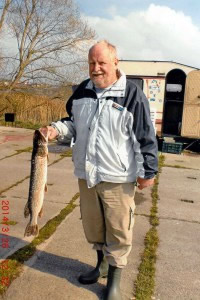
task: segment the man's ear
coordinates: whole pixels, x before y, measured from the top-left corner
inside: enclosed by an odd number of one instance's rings
[[[117,59],[116,57],[114,62],[116,66],[117,66],[119,62],[118,57]]]

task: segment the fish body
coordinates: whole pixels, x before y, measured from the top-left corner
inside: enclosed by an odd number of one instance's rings
[[[37,221],[39,215],[40,218],[42,216],[42,212],[44,197],[44,193],[47,189],[47,175],[48,153],[48,139],[40,130],[36,130],[34,134],[33,141],[33,148],[31,160],[31,169],[29,189],[29,193],[28,200],[25,206],[24,211],[24,215],[26,219],[30,214],[30,220],[25,230],[24,236],[30,236],[32,235],[37,236],[39,232]]]

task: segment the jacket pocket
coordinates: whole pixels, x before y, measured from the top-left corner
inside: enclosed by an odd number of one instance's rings
[[[131,230],[133,228],[134,224],[134,211],[133,207],[130,207],[129,210],[129,223],[128,230]]]
[[[126,165],[125,165],[120,157],[119,153],[117,153],[117,155],[120,165],[125,173],[127,170],[127,169]]]
[[[77,169],[85,170],[85,150],[83,149],[83,145],[80,145],[80,141],[77,145],[77,142],[76,142],[73,147],[72,154],[72,160],[74,164],[76,170]]]

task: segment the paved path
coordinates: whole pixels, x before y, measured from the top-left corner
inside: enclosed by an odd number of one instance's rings
[[[200,156],[187,156],[183,155],[174,157],[173,161],[173,154],[166,157],[166,163],[177,164],[177,161],[186,167],[194,168],[197,170],[165,167],[162,169],[162,173],[160,177],[159,188],[159,202],[158,207],[160,222],[158,229],[160,240],[160,244],[158,250],[158,256],[156,268],[156,291],[155,293],[156,299],[165,300],[200,300],[200,259],[199,255],[200,251],[200,165]]]
[[[196,168],[191,170],[169,167],[164,167],[160,176],[159,191],[159,210],[160,224],[158,228],[160,240],[156,270],[156,285],[154,298],[158,300],[185,299],[200,299],[200,268],[199,261],[200,246],[199,242],[200,234],[200,187],[200,156],[166,155],[166,164],[188,166]],[[25,265],[22,273],[11,285],[4,296],[4,299],[15,300],[21,299],[28,300],[43,300],[88,299],[101,299],[106,283],[105,278],[95,285],[81,286],[78,282],[77,278],[80,272],[91,269],[95,264],[96,260],[95,253],[85,239],[81,223],[78,198],[76,208],[61,224],[51,238],[39,246],[37,252]],[[27,200],[29,179],[23,179],[30,174],[30,153],[25,152],[11,157],[5,157],[15,154],[17,150],[32,146],[32,137],[33,131],[6,127],[0,127],[0,166],[1,170],[0,179],[0,190],[7,188],[6,192],[0,194],[0,198],[9,200],[9,206],[10,220],[17,221],[16,225],[10,226],[10,250],[0,248],[0,257],[4,258],[30,242],[32,238],[23,238],[24,231],[27,221],[23,216],[23,209]],[[59,213],[61,209],[67,205],[72,198],[78,191],[77,181],[73,174],[73,166],[70,158],[64,158],[48,168],[48,192],[45,196],[44,216],[39,220],[40,228],[50,219]],[[138,268],[140,261],[140,255],[144,249],[144,237],[150,226],[148,217],[143,216],[149,214],[151,206],[151,190],[147,189],[136,193],[136,212],[133,236],[133,245],[128,264],[123,273],[121,288],[123,295],[123,300],[133,299],[134,282],[138,273]],[[52,144],[51,148],[50,163],[60,158],[60,153],[68,148]]]

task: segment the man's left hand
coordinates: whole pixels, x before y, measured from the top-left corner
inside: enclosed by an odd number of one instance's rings
[[[138,187],[141,191],[142,189],[152,185],[154,184],[155,178],[147,179],[142,178],[138,177],[137,179]]]

